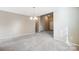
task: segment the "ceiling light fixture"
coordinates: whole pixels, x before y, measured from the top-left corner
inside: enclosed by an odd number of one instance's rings
[[[30,17],[30,20],[38,20],[38,17],[36,15],[36,8],[34,6],[33,9],[34,15]]]

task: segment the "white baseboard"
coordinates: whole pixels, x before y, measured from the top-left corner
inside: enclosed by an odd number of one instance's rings
[[[26,35],[31,35],[36,33],[25,33],[23,34],[16,34],[10,35],[0,36],[0,40],[4,39],[2,40],[6,39],[9,39],[18,37]]]
[[[79,46],[78,44],[70,42],[71,46]]]
[[[77,50],[77,49],[79,46],[79,44],[74,43],[70,41],[68,41],[68,44],[72,49]]]

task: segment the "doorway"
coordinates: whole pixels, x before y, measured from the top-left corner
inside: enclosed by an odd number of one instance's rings
[[[45,31],[53,31],[53,14],[49,14],[44,16],[44,20],[45,24],[44,22],[45,26]]]
[[[37,20],[35,20],[35,31],[36,33],[39,32],[39,19]]]
[[[53,20],[53,12],[40,16],[40,25],[41,29],[40,27],[40,32],[45,32],[49,34],[53,37],[53,23],[54,25]]]
[[[51,18],[53,18],[49,15],[50,16],[45,16],[45,31],[52,31],[52,25]]]
[[[35,31],[36,33],[41,32],[46,32],[53,35],[53,13],[50,13],[40,16],[38,20],[35,20]]]

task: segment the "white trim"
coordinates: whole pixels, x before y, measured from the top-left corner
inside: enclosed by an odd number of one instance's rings
[[[17,34],[14,34],[14,37],[12,34],[11,36],[9,35],[5,37],[0,37],[0,39],[9,39],[18,37],[26,35],[32,35],[36,33],[26,33],[24,34],[19,34],[21,35]]]
[[[70,41],[71,46],[79,46],[78,44],[71,42]]]

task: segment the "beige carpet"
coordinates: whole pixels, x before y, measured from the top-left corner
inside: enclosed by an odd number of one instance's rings
[[[36,33],[35,35],[31,35],[19,37],[10,39],[6,41],[6,38],[5,41],[1,42],[0,43],[0,51],[64,51],[71,50],[69,46],[65,43],[55,40],[54,39],[52,36],[45,32],[40,32],[42,33]]]

